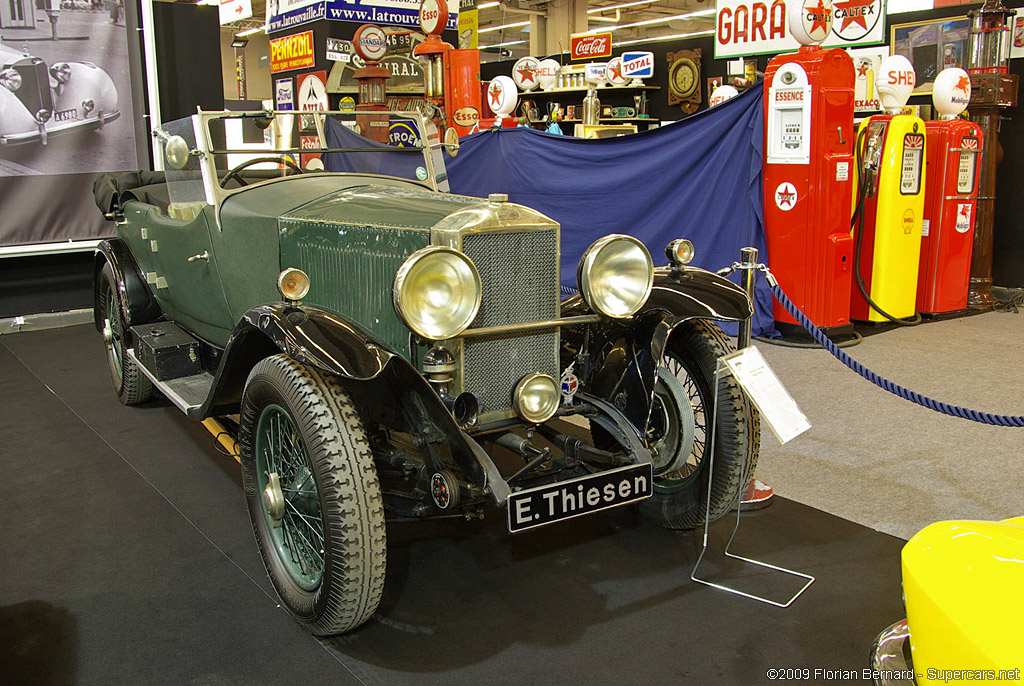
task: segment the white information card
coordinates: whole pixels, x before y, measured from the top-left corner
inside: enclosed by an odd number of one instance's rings
[[[766,361],[757,347],[750,346],[721,358],[722,363],[733,375],[760,412],[762,422],[767,424],[780,442],[784,444],[811,428],[811,424]]]

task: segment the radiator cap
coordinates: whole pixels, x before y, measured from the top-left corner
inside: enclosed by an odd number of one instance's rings
[[[504,202],[508,202],[508,195],[503,193],[492,193],[488,195],[488,201],[497,203]]]

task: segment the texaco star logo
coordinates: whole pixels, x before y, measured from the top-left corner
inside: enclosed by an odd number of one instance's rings
[[[797,200],[797,191],[794,185],[789,182],[784,182],[777,187],[775,194],[775,201],[780,210],[785,211],[789,211],[794,207]]]
[[[857,71],[857,78],[867,78],[867,74],[871,66],[871,62],[864,60],[866,61],[860,61],[856,67]]]
[[[490,97],[490,104],[493,108],[501,104],[503,89],[498,85],[496,84],[491,87],[489,91]]]

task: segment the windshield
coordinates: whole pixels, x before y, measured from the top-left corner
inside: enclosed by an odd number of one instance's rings
[[[207,143],[220,188],[229,191],[258,182],[306,172],[342,172],[385,175],[431,183],[437,190],[448,190],[439,136],[432,122],[417,112],[240,112],[232,113],[203,114]],[[377,142],[385,138],[389,143]]]

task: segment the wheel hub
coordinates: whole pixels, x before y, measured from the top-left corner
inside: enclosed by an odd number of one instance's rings
[[[284,515],[286,506],[283,492],[281,488],[279,476],[275,471],[268,475],[268,482],[263,492],[263,502],[265,510],[275,525],[279,524]]]
[[[102,334],[104,342],[108,345],[112,343],[113,339],[113,334],[109,318],[104,320],[104,325],[102,330]]]

